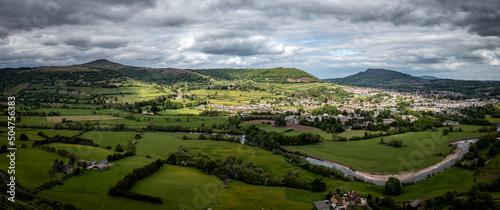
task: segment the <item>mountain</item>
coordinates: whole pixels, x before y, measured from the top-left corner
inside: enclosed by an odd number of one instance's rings
[[[249,79],[258,82],[316,82],[321,80],[312,75],[302,70],[294,68],[290,68],[278,67],[279,68],[261,69],[210,69],[194,70],[194,71],[204,75],[230,80],[241,79]]]
[[[367,69],[366,71],[355,74],[347,77],[334,79],[327,79],[324,81],[337,83],[350,85],[365,86],[388,86],[411,85],[423,85],[431,83],[424,79],[412,76],[408,74],[403,73],[392,70],[380,69]]]
[[[83,64],[77,65],[75,66],[80,66],[96,68],[101,69],[107,69],[116,70],[126,68],[130,66],[128,66],[110,61],[106,59],[97,59],[99,60],[94,60],[94,61]]]
[[[419,78],[427,80],[438,80],[442,78],[440,78],[432,76],[424,75],[422,76],[416,76]]]

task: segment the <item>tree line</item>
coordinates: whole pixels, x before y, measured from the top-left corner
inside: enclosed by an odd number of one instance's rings
[[[131,199],[149,202],[157,204],[163,204],[162,199],[159,197],[142,194],[130,191],[133,186],[140,180],[152,174],[157,171],[162,167],[164,163],[161,159],[157,159],[157,160],[151,163],[140,168],[137,168],[123,178],[119,180],[115,186],[111,187],[108,191],[109,194],[113,196],[118,196]]]
[[[282,178],[273,175],[269,172],[265,171],[254,162],[250,160],[243,162],[243,158],[230,155],[223,159],[219,158],[214,159],[204,153],[191,154],[181,147],[171,153],[167,161],[169,164],[185,166],[198,168],[199,169],[210,175],[214,175],[225,181],[230,178],[252,184],[271,186],[286,186],[296,188],[319,191],[323,191],[326,189],[326,185],[320,178],[309,181],[302,175],[300,170],[295,170],[291,168],[287,170],[287,174]]]

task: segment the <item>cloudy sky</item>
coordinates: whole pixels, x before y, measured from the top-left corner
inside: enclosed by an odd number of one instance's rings
[[[320,78],[334,78],[347,76],[369,68],[387,68],[415,75],[430,75],[447,78],[487,80],[500,80],[500,0],[469,1],[465,0],[408,0],[392,1],[360,0],[356,1],[326,0],[275,0],[271,1],[247,0],[140,0],[103,0],[0,0],[0,68],[8,67],[79,64],[102,58],[129,65],[155,67],[198,68],[249,68],[298,67]]]

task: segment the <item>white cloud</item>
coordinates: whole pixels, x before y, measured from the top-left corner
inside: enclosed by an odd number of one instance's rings
[[[217,64],[232,65],[239,65],[237,66],[246,65],[252,64],[248,61],[243,61],[241,57],[237,56],[238,57],[233,57],[229,58],[226,60],[219,60],[218,59]]]

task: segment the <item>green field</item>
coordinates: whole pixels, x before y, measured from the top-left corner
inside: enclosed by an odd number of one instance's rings
[[[112,150],[90,146],[82,145],[69,144],[57,143],[52,143],[47,145],[53,147],[57,150],[65,150],[70,153],[74,153],[80,157],[81,159],[86,160],[91,162],[94,161],[99,161],[103,159],[103,158],[107,158],[108,155],[113,155],[111,154],[116,153]]]
[[[214,176],[207,175],[198,169],[172,165],[166,165],[152,175],[138,182],[131,190],[143,194],[161,197],[164,204],[158,206],[165,209],[178,209],[183,208],[206,209],[213,203],[218,193],[221,180]]]
[[[486,115],[485,119],[492,123],[500,123],[500,118],[492,118],[492,116],[490,115]]]
[[[27,146],[31,146],[33,140],[43,140],[44,138],[37,135],[39,133],[37,132],[42,132],[46,135],[52,137],[56,135],[67,136],[72,136],[76,135],[79,131],[73,130],[58,130],[40,129],[22,128],[18,128],[15,130],[16,134],[16,140],[17,138],[16,144],[19,146],[23,145],[21,144],[26,144]],[[0,133],[0,145],[8,144],[7,143],[7,139],[8,135],[6,127],[0,126],[0,130],[4,130],[4,133]],[[29,137],[29,141],[22,141],[20,140],[20,136],[21,134],[25,134]]]
[[[122,198],[108,195],[108,189],[113,186],[115,186],[119,179],[121,179],[135,168],[141,167],[153,161],[144,157],[134,156],[113,162],[116,165],[105,171],[91,170],[80,176],[75,176],[65,181],[63,185],[59,185],[49,189],[41,191],[36,195],[67,203],[71,203],[77,207],[84,209],[135,209],[139,208],[150,209],[156,208],[158,206],[151,203]]]
[[[57,173],[55,177],[50,177],[49,172],[52,168],[53,163],[55,159],[63,160],[64,164],[67,164],[67,158],[61,156],[55,153],[48,152],[41,149],[36,149],[29,147],[28,148],[20,149],[15,152],[15,158],[16,163],[15,167],[16,175],[15,173],[16,182],[26,189],[33,191],[37,187],[43,185],[43,183],[52,180],[57,179],[63,175],[62,173]],[[8,171],[9,164],[9,160],[5,157],[0,159],[0,169],[6,172]]]
[[[13,96],[17,94],[21,91],[25,89],[30,86],[30,83],[23,83],[19,84],[11,89],[3,92],[2,94],[6,96]]]
[[[449,149],[448,142],[456,139],[479,136],[482,133],[460,132],[453,132],[446,136],[439,132],[424,131],[426,132],[411,132],[385,137],[384,140],[389,142],[393,138],[398,139],[403,141],[403,146],[399,148],[392,147],[380,144],[380,138],[376,138],[358,141],[340,142],[327,141],[311,145],[289,146],[285,146],[286,148],[295,151],[299,151],[314,156],[339,162],[358,170],[382,174],[395,174],[407,171],[415,171],[439,162],[444,158],[436,155],[437,153],[448,154]]]
[[[42,108],[38,109],[30,110],[33,112],[44,112],[47,114],[50,112],[59,112],[61,116],[62,115],[93,115],[92,111],[89,109],[72,109],[54,108]]]
[[[213,209],[311,209],[315,207],[311,202],[299,202],[287,199],[287,187],[269,187],[258,185],[252,185],[233,180],[229,185],[221,189],[218,196],[216,205]]]
[[[179,109],[167,110],[158,112],[159,115],[199,115],[199,114],[201,111],[195,109],[191,109],[183,108],[184,109]]]

